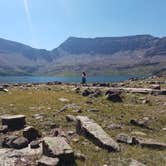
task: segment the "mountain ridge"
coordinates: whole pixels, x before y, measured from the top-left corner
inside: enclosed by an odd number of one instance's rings
[[[0,75],[53,75],[62,74],[66,72],[69,74],[73,73],[77,74],[82,71],[86,71],[92,75],[101,74],[110,74],[114,72],[117,73],[124,73],[125,70],[120,70],[120,68],[127,68],[131,70],[131,66],[133,66],[133,74],[139,74],[139,71],[134,71],[135,69],[139,70],[138,66],[143,66],[140,71],[148,66],[148,71],[145,69],[145,74],[151,74],[158,71],[163,69],[166,63],[166,37],[155,37],[151,35],[145,35],[138,35],[118,37],[102,37],[90,38],[70,37],[56,48],[52,50],[41,49],[37,49],[27,45],[21,43],[8,40],[0,38]],[[146,64],[152,64],[150,67]],[[143,70],[140,74],[144,74]],[[126,74],[129,72],[126,70]]]

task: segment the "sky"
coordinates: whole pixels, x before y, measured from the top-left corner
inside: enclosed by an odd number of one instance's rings
[[[100,37],[123,36],[142,34],[150,34],[159,37],[166,36],[166,0],[0,0],[0,38],[3,38],[23,43],[36,48],[41,48],[51,50],[57,47],[69,37],[71,36],[80,37]]]

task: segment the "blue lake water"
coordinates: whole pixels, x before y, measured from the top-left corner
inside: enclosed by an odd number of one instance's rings
[[[77,83],[81,82],[81,77],[75,76],[77,77],[71,76],[66,76],[62,77],[58,76],[54,77],[36,76],[0,76],[0,83],[41,83],[57,81],[67,83]],[[128,80],[128,79],[134,77],[132,76],[91,76],[87,77],[87,83],[91,83],[98,82],[102,83],[103,82],[118,82]],[[136,78],[140,78],[142,76],[133,76]]]

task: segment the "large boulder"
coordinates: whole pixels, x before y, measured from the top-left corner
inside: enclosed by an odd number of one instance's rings
[[[29,140],[29,142],[30,142],[40,137],[41,137],[41,135],[38,130],[31,126],[27,126],[29,127],[24,128],[23,132],[23,136]]]
[[[69,144],[65,141],[65,138],[61,137],[44,137],[43,140],[42,144],[43,148],[43,155],[50,157],[57,158],[59,158],[60,164],[65,165],[65,164],[74,163],[74,153],[72,149]]]
[[[12,131],[14,130],[18,130],[24,128],[25,124],[26,124],[25,117],[24,115],[13,115],[9,116],[5,115],[3,116],[1,116],[2,121],[2,125],[4,125],[8,126],[8,130]]]
[[[78,134],[82,134],[83,135],[89,139],[97,145],[102,148],[106,149],[110,151],[119,151],[120,149],[118,144],[103,130],[101,126],[100,126],[91,119],[90,119],[86,116],[77,116],[77,121],[76,130]]]

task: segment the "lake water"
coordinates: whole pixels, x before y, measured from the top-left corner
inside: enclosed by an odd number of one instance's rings
[[[0,76],[0,83],[41,83],[57,81],[67,83],[79,83],[81,81],[81,77],[76,77],[70,76],[72,77],[67,76],[61,77],[58,76],[54,77],[36,76]],[[87,77],[87,83],[91,83],[98,82],[102,83],[103,82],[118,82],[128,80],[128,79],[133,77],[133,76],[89,76],[91,77]],[[135,77],[140,78],[140,76],[134,76]]]

